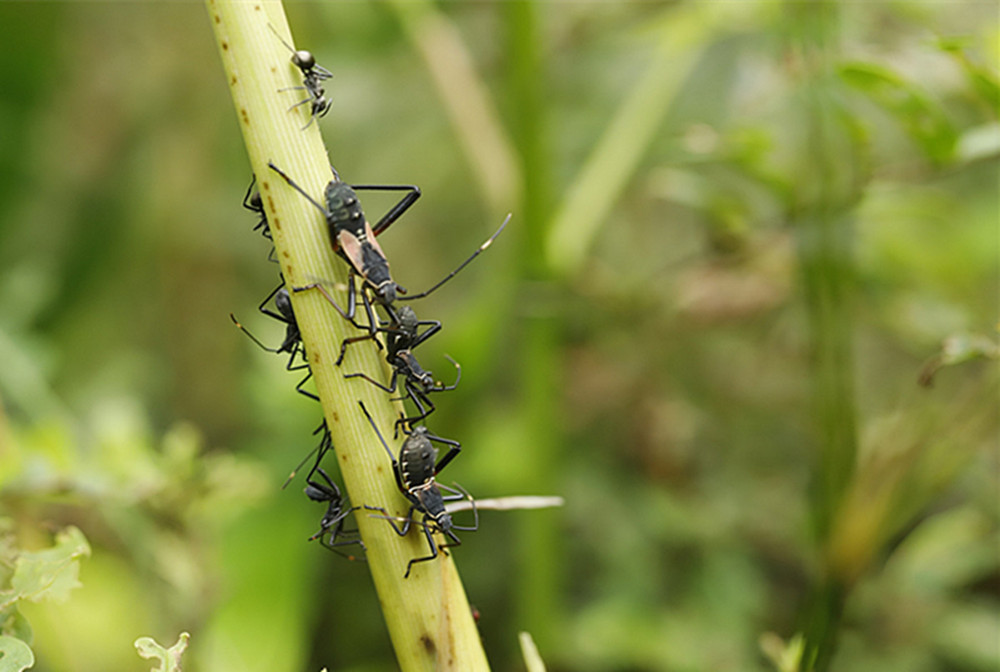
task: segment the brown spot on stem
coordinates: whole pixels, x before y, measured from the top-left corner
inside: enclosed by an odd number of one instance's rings
[[[286,258],[290,258],[291,255],[286,251],[283,251],[282,256]]]
[[[332,414],[333,419],[335,423],[339,423],[339,415],[335,410]]]
[[[432,638],[427,634],[425,633],[420,636],[420,642],[423,647],[427,652],[428,654],[433,655],[436,653],[436,646]]]
[[[216,23],[219,24],[221,23],[221,18],[218,14],[214,14],[213,17]]]
[[[237,78],[234,74],[231,78],[231,86],[235,86],[235,85],[237,82]]]
[[[222,41],[221,43],[221,47],[223,51],[228,51],[229,46],[227,42],[226,41]]]
[[[248,114],[246,110],[247,109],[241,108],[240,111],[241,117],[245,125],[249,126],[250,122]]]

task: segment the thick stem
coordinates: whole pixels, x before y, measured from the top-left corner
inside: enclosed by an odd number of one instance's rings
[[[302,74],[290,61],[290,53],[270,28],[292,45],[281,2],[206,1],[252,167],[256,175],[284,277],[290,286],[301,286],[322,278],[337,284],[346,281],[346,266],[335,258],[321,213],[268,169],[272,160],[309,193],[319,195],[332,176],[317,122],[302,130],[309,118],[309,105],[288,109],[302,98],[304,92],[278,90],[301,85]],[[386,521],[360,515],[357,522],[367,550],[368,562],[401,669],[405,672],[429,670],[489,670],[462,584],[450,556],[416,565],[408,579],[402,578],[409,559],[427,554],[426,541],[418,530],[401,539]],[[404,515],[409,507],[396,488],[389,459],[357,404],[362,399],[386,438],[390,437],[398,408],[385,393],[361,379],[344,380],[344,372],[363,372],[376,379],[387,379],[386,365],[372,343],[352,346],[342,368],[334,366],[341,342],[350,327],[316,291],[293,293],[292,301],[350,502],[384,507],[397,514]]]

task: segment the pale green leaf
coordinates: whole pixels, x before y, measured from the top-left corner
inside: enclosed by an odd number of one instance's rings
[[[6,603],[19,599],[27,599],[36,602],[43,599],[64,600],[68,598],[69,591],[78,586],[79,558],[90,554],[90,547],[81,531],[75,527],[68,527],[57,534],[54,547],[42,550],[21,552],[15,563],[15,571],[11,581],[12,594]]]
[[[165,648],[150,637],[140,637],[134,643],[139,655],[146,659],[160,659],[160,667],[151,670],[151,672],[181,672],[181,657],[187,646],[190,636],[188,632],[182,632],[177,642],[169,648]]]
[[[20,672],[34,665],[34,656],[30,647],[24,642],[16,638],[5,636],[0,636],[0,668],[0,672]]]

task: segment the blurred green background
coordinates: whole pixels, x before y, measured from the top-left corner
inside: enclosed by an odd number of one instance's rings
[[[551,671],[850,670],[972,672],[1000,667],[996,358],[999,264],[998,3],[428,2],[295,3],[286,7],[295,40],[335,74],[325,88],[335,105],[320,125],[332,160],[348,182],[417,183],[425,195],[381,240],[402,285],[426,287],[468,254],[512,211],[508,232],[456,281],[421,304],[420,315],[442,319],[446,329],[420,350],[424,366],[446,372],[448,353],[464,365],[461,389],[438,397],[432,428],[467,448],[446,473],[476,495],[559,494],[567,499],[561,511],[482,513],[481,527],[455,553],[494,670],[521,670],[516,632],[529,629]],[[43,549],[58,528],[79,526],[93,548],[67,601],[20,605],[34,632],[36,671],[147,670],[131,643],[144,634],[170,645],[182,629],[193,633],[185,670],[396,670],[367,569],[307,542],[325,508],[280,483],[314,445],[319,407],[297,394],[283,360],[257,350],[228,320],[231,310],[264,341],[279,344],[284,330],[255,309],[278,280],[252,216],[239,206],[251,176],[204,6],[198,3],[0,3],[0,517],[10,546]],[[364,194],[370,216],[391,205]]]

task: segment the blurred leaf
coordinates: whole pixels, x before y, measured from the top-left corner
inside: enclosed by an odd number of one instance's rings
[[[529,632],[521,632],[518,636],[519,641],[526,668],[528,672],[545,672],[546,667]]]
[[[19,610],[16,605],[11,605],[7,609],[0,612],[0,624],[2,624],[2,634],[6,636],[10,636],[20,640],[30,645],[33,643],[33,630],[29,622]]]
[[[994,114],[1000,106],[1000,82],[996,73],[973,60],[970,56],[966,47],[970,41],[966,38],[953,37],[940,39],[939,45],[942,50],[952,55],[964,69],[973,88],[986,102]]]
[[[957,334],[949,337],[943,342],[941,351],[925,364],[919,376],[919,383],[924,386],[932,385],[934,376],[939,369],[977,359],[998,359],[1000,355],[1000,345],[993,339],[981,334]]]
[[[670,13],[671,19],[659,36],[647,69],[627,94],[570,186],[553,219],[545,249],[549,266],[565,275],[571,275],[579,270],[600,228],[651,145],[651,140],[684,86],[693,83],[686,80],[692,65],[701,57],[706,44],[714,37],[712,16],[695,5]]]
[[[956,158],[963,163],[968,163],[1000,156],[1000,123],[992,123],[971,128],[963,132],[959,138],[956,153]]]
[[[912,595],[931,596],[945,596],[951,591],[957,591],[985,580],[997,569],[998,559],[995,546],[996,525],[987,513],[971,505],[935,514],[921,523],[894,553],[888,570],[903,581]]]
[[[845,82],[864,93],[893,117],[907,134],[920,146],[929,160],[936,164],[943,164],[953,160],[958,134],[939,105],[926,96],[915,84],[908,82],[887,68],[871,63],[856,62],[842,66],[839,72]]]
[[[20,672],[34,665],[34,656],[30,647],[24,642],[16,638],[5,636],[0,636],[0,668],[0,672]]]
[[[79,558],[90,555],[90,548],[81,531],[75,527],[68,527],[57,534],[55,546],[41,551],[26,551],[21,553],[16,560],[15,571],[11,581],[12,593],[0,606],[4,607],[21,598],[36,602],[46,598],[61,601],[68,599],[69,591],[81,585],[78,580]]]
[[[946,657],[963,670],[990,672],[1000,669],[1000,652],[997,635],[1000,630],[1000,617],[994,603],[958,603],[936,621],[934,635],[937,645]]]
[[[181,657],[187,646],[190,636],[188,632],[182,632],[177,642],[171,648],[165,648],[149,637],[142,637],[133,642],[141,658],[150,659],[156,658],[160,660],[160,666],[150,672],[181,672]]]
[[[795,635],[787,642],[774,633],[769,632],[761,635],[759,643],[762,652],[772,663],[778,672],[808,672],[800,668],[805,646],[805,639],[801,633]]]

